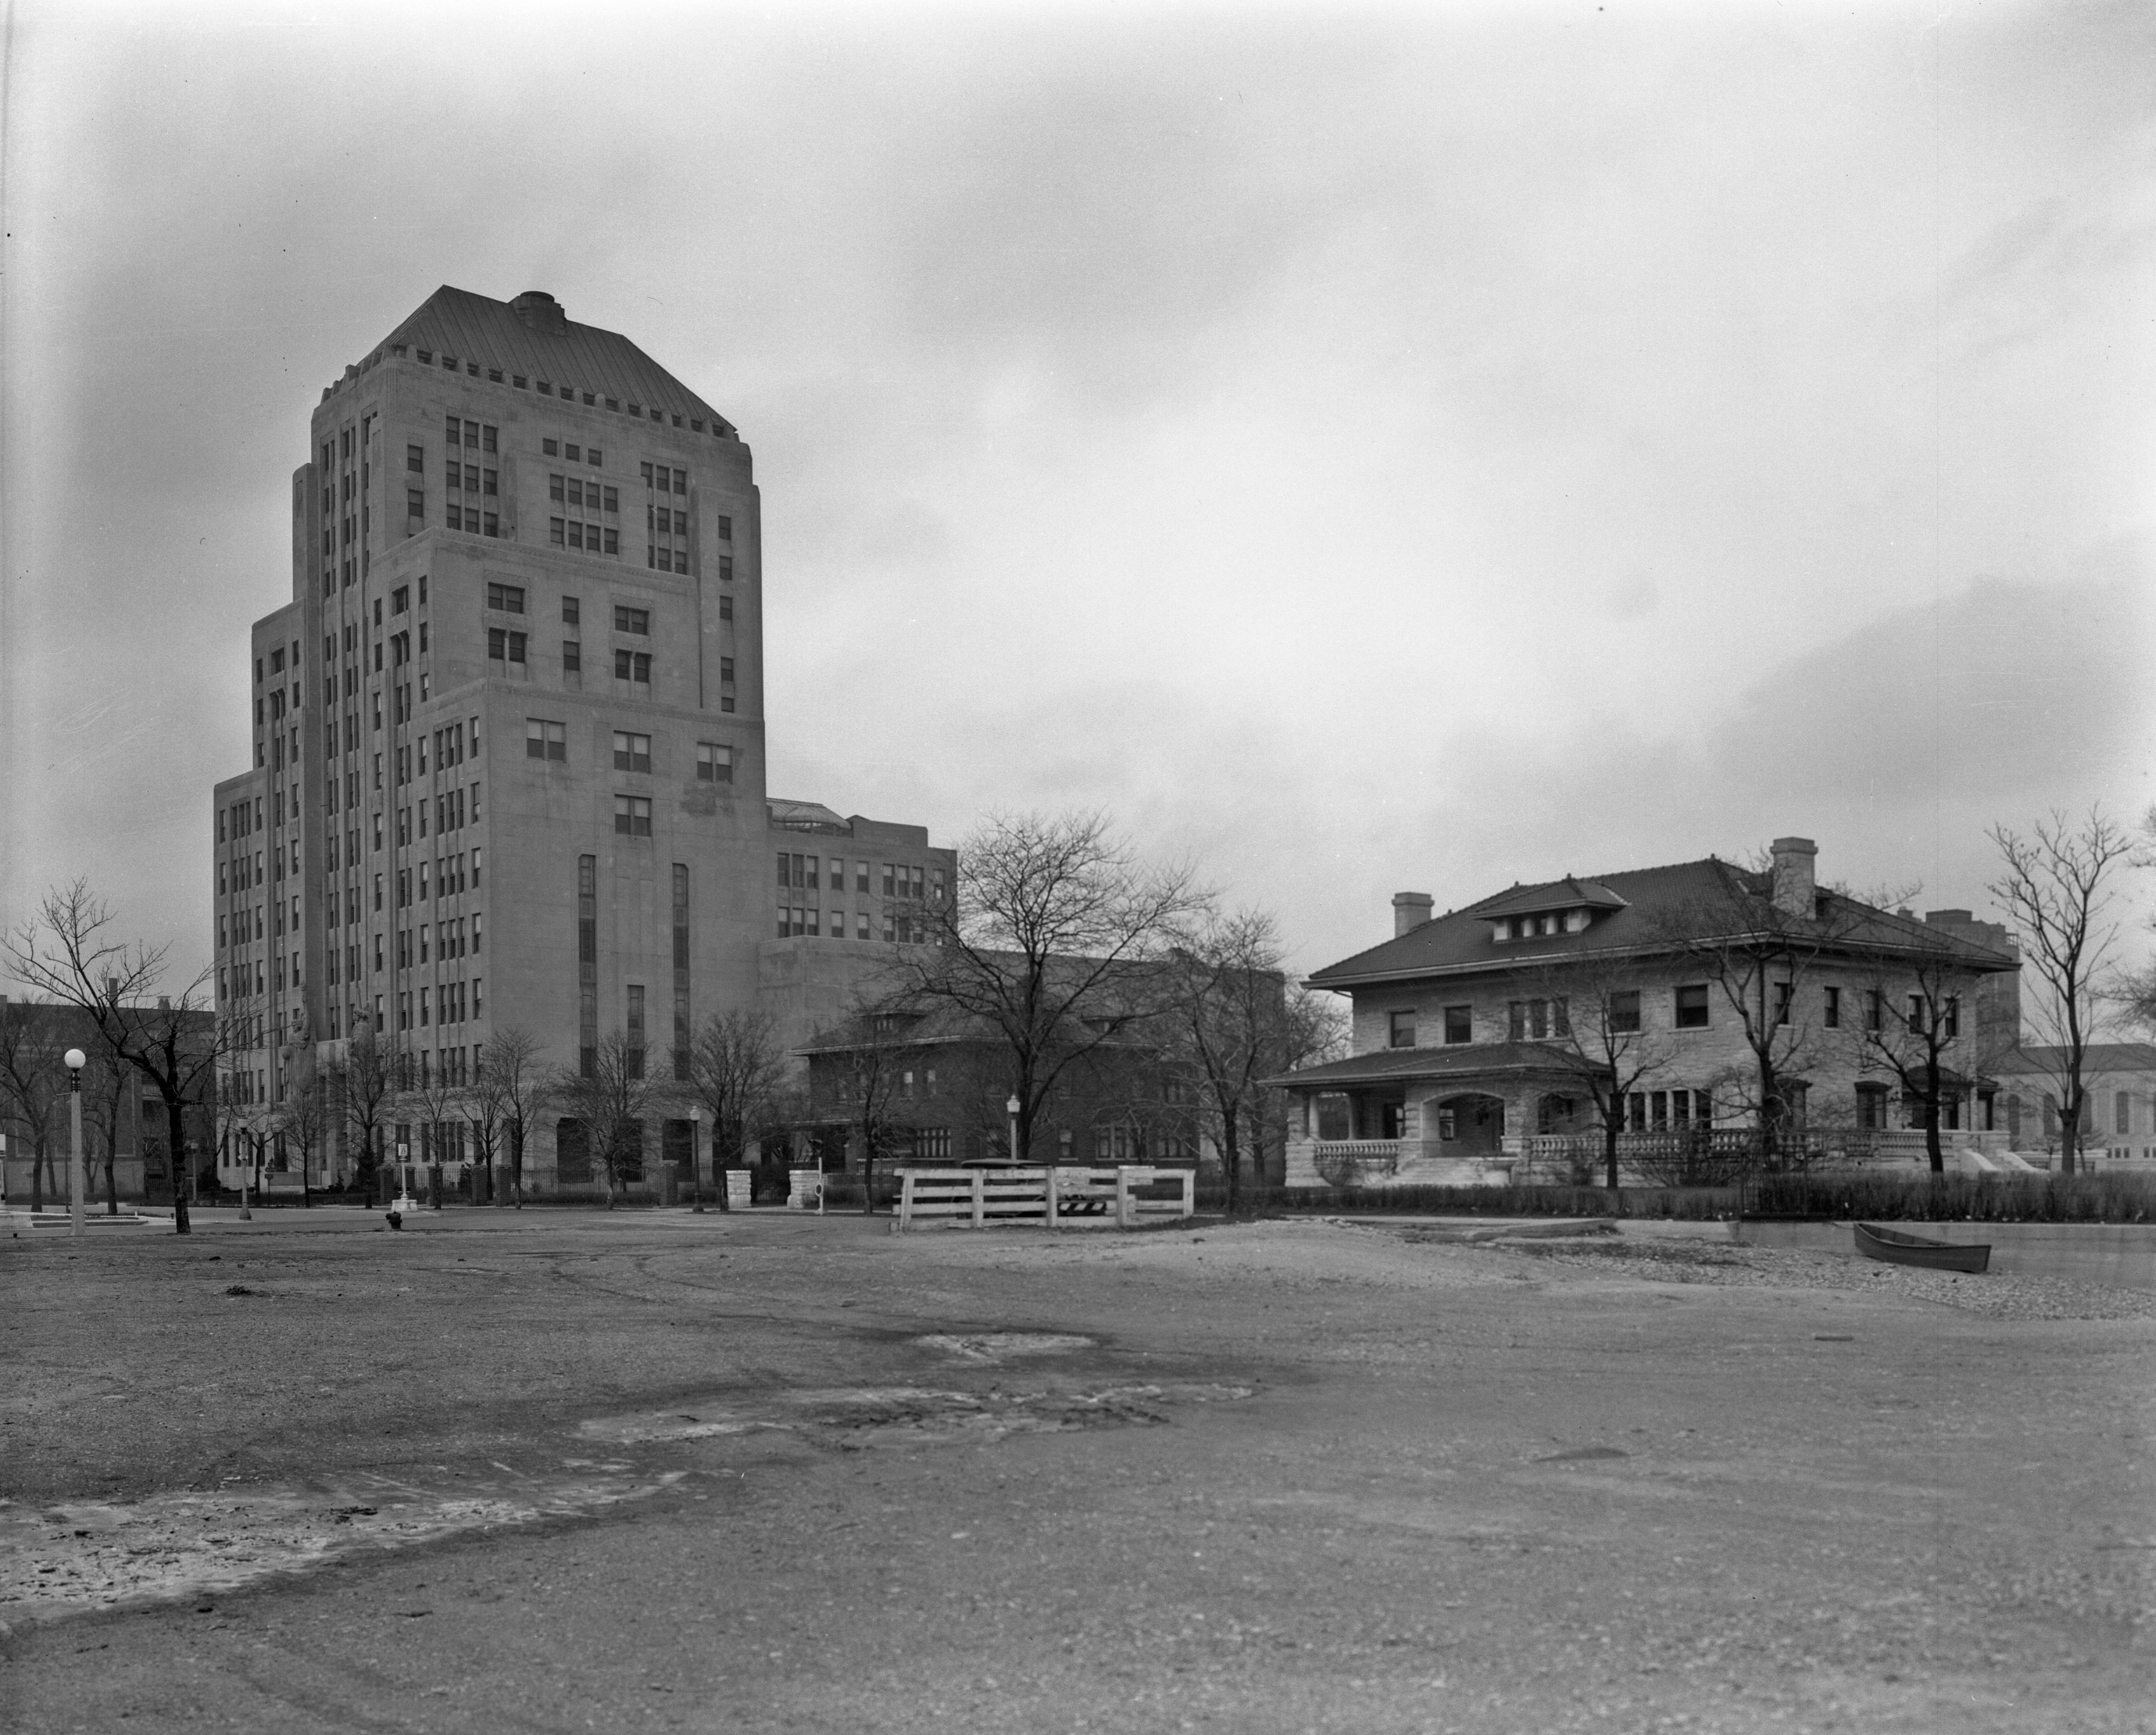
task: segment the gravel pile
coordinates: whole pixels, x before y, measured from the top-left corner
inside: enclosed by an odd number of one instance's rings
[[[1583,1240],[1578,1242],[1520,1241],[1499,1244],[1504,1254],[1606,1275],[1623,1274],[1650,1281],[1792,1288],[1834,1289],[1896,1294],[1996,1317],[2030,1320],[2099,1320],[2156,1317],[2156,1293],[2047,1278],[1996,1273],[1961,1276],[1807,1250],[1683,1242],[1643,1245],[1618,1241]]]

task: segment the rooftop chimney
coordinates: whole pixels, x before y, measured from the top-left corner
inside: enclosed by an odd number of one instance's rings
[[[1395,914],[1395,938],[1431,920],[1435,898],[1430,894],[1414,892],[1402,892],[1395,895],[1392,901]]]
[[[549,292],[530,290],[519,294],[511,303],[512,310],[521,322],[536,331],[559,333],[566,330],[566,316],[563,310]]]
[[[1815,863],[1817,850],[1813,839],[1793,836],[1777,839],[1772,843],[1772,901],[1778,911],[1792,919],[1811,920],[1815,912],[1816,888]]]

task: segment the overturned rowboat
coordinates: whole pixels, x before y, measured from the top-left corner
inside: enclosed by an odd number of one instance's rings
[[[1989,1244],[1953,1244],[1872,1224],[1860,1223],[1852,1225],[1857,1253],[1882,1261],[1924,1268],[1975,1274],[1986,1272],[1991,1250]]]

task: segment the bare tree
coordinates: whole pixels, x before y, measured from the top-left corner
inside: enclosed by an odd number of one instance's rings
[[[2118,928],[2109,914],[2118,875],[2133,858],[2131,837],[2097,807],[2076,825],[2056,808],[2026,838],[2001,825],[1989,833],[2002,859],[2001,875],[1989,889],[2020,939],[2024,961],[2035,971],[2040,993],[2024,1005],[2024,1018],[2049,1056],[2046,1068],[2058,1087],[2061,1173],[2076,1173],[2088,1081],[2085,1076],[2089,1047],[2099,1031]]]
[[[601,1166],[608,1193],[608,1209],[613,1209],[628,1170],[641,1173],[644,1123],[653,1104],[652,1084],[644,1076],[644,1050],[631,1047],[625,1033],[618,1029],[603,1037],[593,1052],[590,1070],[563,1069],[557,1073],[552,1094],[565,1115],[580,1123]]]
[[[1620,1138],[1626,1130],[1630,1097],[1665,1071],[1675,1057],[1672,1035],[1645,1028],[1635,957],[1589,952],[1573,955],[1546,972],[1540,982],[1550,1015],[1548,1045],[1566,1052],[1574,1064],[1575,1076],[1593,1101],[1602,1140],[1605,1186],[1614,1193],[1620,1187]]]
[[[166,976],[168,947],[126,942],[110,936],[114,914],[81,878],[46,894],[35,917],[1,943],[12,973],[25,984],[87,1014],[112,1051],[151,1081],[164,1103],[175,1174],[174,1209],[176,1231],[190,1232],[185,1190],[177,1181],[187,1152],[187,1113],[189,1101],[215,1074],[224,1025],[221,1019],[207,1035],[201,1029],[202,1014],[210,1009],[212,974],[207,965],[177,996],[156,993]]]
[[[506,1143],[511,1201],[518,1209],[522,1207],[524,1159],[531,1132],[537,1124],[547,1099],[548,1081],[537,1060],[542,1048],[534,1035],[520,1026],[498,1029],[485,1045],[477,1060],[473,1098],[478,1107],[490,1159],[497,1135]]]
[[[1127,1032],[1154,1009],[1145,999],[1146,978],[1138,967],[1160,956],[1178,923],[1197,916],[1205,903],[1188,868],[1146,869],[1112,834],[1104,814],[992,815],[960,844],[956,898],[921,912],[929,944],[908,949],[902,964],[910,995],[924,1005],[944,1004],[983,1024],[1009,1055],[1012,1091],[1019,1102],[1016,1157],[1028,1160],[1034,1127],[1069,1067]]]
[[[2113,998],[2124,1020],[2156,1035],[2156,961],[2138,970],[2121,973]],[[2144,869],[2156,866],[2156,806],[2152,806],[2144,814],[2140,825],[2141,841],[2132,859],[2135,865]],[[2156,930],[2156,918],[2151,918],[2147,926]]]
[[[303,1206],[311,1206],[311,1167],[316,1150],[323,1144],[328,1122],[326,1078],[314,1077],[303,1082],[295,1078],[288,1086],[286,1093],[278,1109],[275,1125],[278,1133],[296,1149],[300,1165]]]
[[[381,1154],[382,1136],[396,1086],[394,1057],[370,1029],[363,1029],[346,1040],[342,1058],[331,1070],[331,1096],[336,1124],[357,1150],[352,1169],[365,1200],[372,1197]]]
[[[127,1086],[135,1073],[100,1037],[88,1045],[84,1089],[85,1126],[96,1147],[100,1148],[108,1215],[118,1215],[116,1178],[117,1140]]]
[[[689,1084],[710,1122],[713,1169],[721,1210],[730,1209],[725,1177],[729,1168],[745,1161],[747,1147],[784,1083],[786,1066],[774,1023],[767,1014],[753,1009],[710,1014],[694,1034],[688,1056]]]
[[[0,999],[0,1112],[28,1134],[31,1152],[32,1209],[44,1209],[45,1188],[52,1160],[51,1148],[68,1089],[62,1058],[65,1045],[50,1004]]]
[[[874,1212],[874,1173],[878,1159],[892,1160],[910,1141],[915,1122],[906,1110],[916,1087],[925,1083],[924,1050],[907,1036],[925,1014],[901,999],[870,991],[856,995],[847,1014],[824,1040],[834,1044],[824,1075],[834,1104],[844,1111],[849,1137],[858,1135],[863,1153],[863,1212]]]
[[[1758,1155],[1771,1167],[1781,1160],[1800,1127],[1804,1108],[1801,1075],[1830,1045],[1813,1008],[1820,998],[1805,991],[1871,912],[1869,906],[1839,891],[1818,887],[1802,904],[1776,885],[1777,875],[1763,862],[1751,871],[1716,860],[1709,889],[1673,911],[1662,925],[1661,938],[1671,952],[1688,959],[1707,980],[1710,996],[1735,1018],[1748,1060],[1723,1081],[1757,1123]]]
[[[1935,1174],[1945,1172],[1943,1128],[1948,1106],[1965,1094],[1969,1080],[1994,1056],[1979,1056],[1974,1045],[1975,996],[1980,978],[1951,947],[1939,944],[1912,950],[1897,961],[1892,978],[1876,974],[1856,1013],[1852,1034],[1861,1064],[1881,1069],[1892,1078],[1905,1100],[1916,1105],[1924,1129],[1929,1167]]]
[[[466,1087],[453,1078],[446,1067],[434,1065],[426,1053],[399,1055],[404,1084],[402,1094],[408,1112],[422,1125],[423,1150],[428,1168],[430,1203],[438,1209],[442,1199],[444,1145],[450,1140],[452,1127],[462,1129]],[[461,1143],[461,1131],[455,1136]]]
[[[1183,926],[1160,974],[1166,993],[1164,1009],[1156,1023],[1169,1077],[1192,1106],[1192,1132],[1213,1142],[1221,1163],[1229,1215],[1247,1215],[1262,1195],[1264,1152],[1268,1122],[1280,1105],[1262,1082],[1293,1065],[1288,1004],[1281,969],[1284,952],[1274,916],[1260,909],[1224,914],[1212,910]],[[1244,1185],[1247,1158],[1253,1172],[1251,1187]]]

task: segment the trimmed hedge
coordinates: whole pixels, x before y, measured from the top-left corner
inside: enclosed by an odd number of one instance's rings
[[[1996,1177],[1811,1174],[1757,1178],[1744,1188],[1742,1212],[1746,1218],[2130,1223],[2156,1222],[2156,1186],[2143,1176],[2111,1174]],[[1738,1203],[1736,1188],[1670,1189],[1628,1188],[1614,1195],[1608,1189],[1553,1185],[1289,1188],[1276,1193],[1270,1204],[1276,1213],[1611,1216],[1709,1220],[1734,1216]]]

